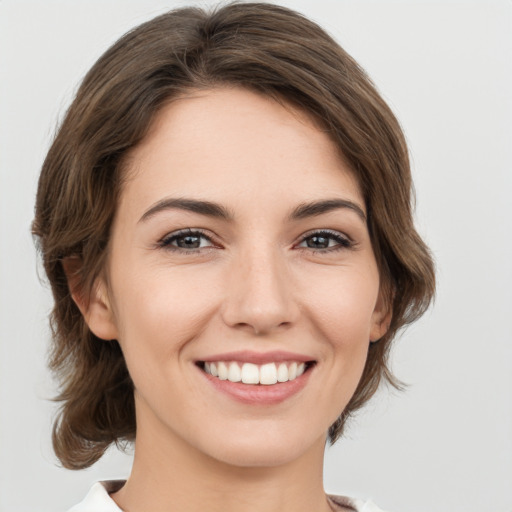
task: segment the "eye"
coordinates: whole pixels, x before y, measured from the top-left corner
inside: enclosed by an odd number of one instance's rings
[[[183,252],[199,252],[200,250],[215,246],[211,239],[200,230],[194,230],[189,228],[168,234],[160,241],[158,245],[163,248]]]
[[[348,237],[336,231],[326,230],[322,230],[305,235],[297,247],[302,248],[312,249],[315,251],[324,252],[328,252],[345,249],[352,248],[354,244]]]

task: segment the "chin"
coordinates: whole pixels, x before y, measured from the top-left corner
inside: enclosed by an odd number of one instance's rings
[[[296,431],[292,433],[288,430],[279,435],[269,433],[267,429],[262,429],[259,435],[230,436],[227,440],[225,436],[216,443],[209,443],[208,448],[203,451],[215,460],[231,466],[250,468],[271,467],[277,467],[285,465],[302,457],[307,457],[309,453],[319,447],[319,452],[323,453],[327,433],[315,438],[311,437],[304,433],[302,434]]]
[[[232,466],[249,468],[278,467],[286,464],[296,459],[299,454],[283,448],[276,450],[272,447],[251,447],[244,447],[241,449],[237,447],[228,447],[211,455],[221,462]]]

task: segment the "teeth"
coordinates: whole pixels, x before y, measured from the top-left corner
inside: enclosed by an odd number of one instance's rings
[[[281,363],[278,368],[277,371],[277,381],[280,382],[287,382],[289,379],[289,373],[288,368],[285,363]]]
[[[293,380],[299,377],[304,373],[306,366],[305,362],[299,363],[295,362],[287,363],[269,363],[259,366],[252,363],[244,363],[241,368],[238,362],[228,362],[218,361],[220,362],[204,362],[204,371],[209,374],[222,380],[228,380],[232,382],[240,382],[255,385],[259,384],[264,385],[272,385],[277,383],[281,383]]]
[[[242,380],[242,376],[240,368],[236,362],[232,362],[229,364],[228,379],[229,381],[234,382],[239,382]]]
[[[219,362],[217,367],[218,373],[218,378],[221,380],[227,380],[228,376],[228,370],[227,365],[223,362]]]
[[[290,365],[289,370],[289,380],[292,380],[296,378],[297,376],[297,364],[298,363],[294,362]]]
[[[244,363],[242,367],[241,375],[241,379],[243,383],[248,384],[259,384],[259,370],[257,365],[249,363]]]
[[[260,384],[267,385],[271,385],[276,383],[278,379],[277,378],[277,369],[275,363],[270,363],[261,366],[260,371],[260,379],[259,377]]]

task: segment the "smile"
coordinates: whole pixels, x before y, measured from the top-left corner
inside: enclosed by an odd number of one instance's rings
[[[252,363],[239,363],[235,361],[221,361],[209,362],[205,361],[200,366],[204,372],[221,380],[252,385],[262,385],[269,386],[294,380],[301,376],[313,363],[293,361],[289,362],[271,362],[259,365]]]
[[[299,394],[307,385],[318,361],[309,355],[280,350],[263,352],[245,350],[210,355],[195,361],[195,365],[205,378],[206,382],[216,390],[236,401],[253,406],[266,406],[277,405]]]

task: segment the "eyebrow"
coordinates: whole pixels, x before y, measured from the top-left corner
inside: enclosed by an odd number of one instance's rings
[[[335,198],[333,199],[321,200],[308,203],[303,203],[299,205],[293,210],[289,216],[289,220],[298,220],[323,214],[338,209],[348,209],[354,211],[361,219],[366,224],[366,216],[362,208],[356,203],[349,200]]]
[[[183,198],[165,198],[154,205],[145,212],[139,220],[139,222],[144,222],[158,213],[164,211],[171,209],[179,209],[196,213],[203,215],[228,221],[233,221],[235,216],[232,212],[220,204],[208,201]],[[357,204],[348,200],[335,198],[335,199],[320,200],[307,203],[302,203],[292,210],[287,220],[294,221],[316,216],[339,209],[348,209],[354,211],[366,224],[366,216],[362,208]]]
[[[227,209],[221,205],[213,202],[183,198],[167,198],[158,202],[145,212],[140,219],[139,222],[145,221],[162,211],[173,209],[179,209],[196,213],[203,215],[230,221],[234,220],[234,215]]]

